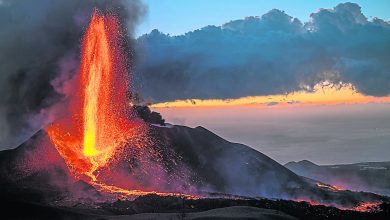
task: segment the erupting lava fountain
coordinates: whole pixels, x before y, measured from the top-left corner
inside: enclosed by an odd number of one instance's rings
[[[117,193],[127,195],[141,195],[153,192],[158,194],[171,195],[177,193],[161,193],[122,188],[114,185],[106,184],[99,170],[103,168],[107,169],[112,162],[118,159],[114,156],[120,153],[130,140],[133,148],[144,148],[151,140],[148,134],[148,127],[141,119],[137,118],[128,101],[130,96],[126,54],[125,51],[126,41],[121,31],[117,18],[112,15],[103,15],[95,9],[88,28],[83,38],[80,71],[76,81],[77,93],[69,98],[69,114],[56,122],[46,129],[52,142],[66,163],[74,177],[85,181],[102,191]]]

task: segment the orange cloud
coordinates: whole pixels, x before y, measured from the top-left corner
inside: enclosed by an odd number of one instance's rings
[[[238,98],[239,99],[215,99],[203,100],[199,99],[183,100],[178,100],[171,102],[157,103],[152,105],[153,108],[160,108],[175,107],[179,108],[198,107],[226,107],[233,106],[252,105],[268,107],[269,106],[314,105],[352,104],[375,102],[379,103],[390,102],[390,96],[380,97],[369,96],[356,92],[356,91],[351,84],[346,84],[339,87],[328,83],[323,83],[315,86],[313,91],[302,91],[281,95],[254,96]]]

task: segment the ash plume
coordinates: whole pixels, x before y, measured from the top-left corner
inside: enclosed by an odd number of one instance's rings
[[[66,84],[78,71],[81,37],[89,20],[94,8],[105,13],[114,12],[126,30],[128,35],[132,36],[136,25],[145,12],[145,8],[141,1],[137,0],[104,1],[92,0],[60,0],[56,1],[44,0],[33,1],[21,0],[1,0],[0,5],[0,61],[0,120],[0,146],[10,148],[15,146],[32,134],[51,119],[53,112],[50,108],[56,103],[63,101],[69,91]],[[132,40],[128,36],[129,45],[128,50],[132,50]],[[62,108],[55,108],[56,112]]]

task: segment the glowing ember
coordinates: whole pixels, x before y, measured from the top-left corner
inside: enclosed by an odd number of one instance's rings
[[[299,199],[295,199],[295,201],[300,202],[305,202],[309,204],[314,206],[321,205],[328,206],[332,206],[342,210],[348,210],[362,212],[374,212],[378,210],[379,206],[382,202],[362,202],[357,205],[353,207],[344,207],[337,204],[331,203],[313,201],[313,200],[310,199],[300,198]],[[332,185],[325,184],[318,182],[316,184],[317,187],[335,192],[341,191],[345,190],[345,189]]]
[[[193,198],[193,196],[184,194],[164,192],[156,192],[147,188],[143,191],[139,190],[140,184],[133,184],[132,179],[119,178],[122,182],[117,185],[113,183],[114,177],[120,175],[111,172],[111,166],[116,164],[117,157],[114,155],[121,155],[125,147],[131,147],[142,155],[127,155],[125,156],[143,157],[156,158],[153,149],[148,149],[146,153],[142,153],[141,149],[150,144],[150,140],[146,124],[135,116],[127,102],[127,96],[129,87],[124,48],[125,43],[121,36],[121,32],[116,17],[111,15],[103,15],[95,11],[84,37],[82,47],[80,72],[76,80],[76,93],[68,98],[69,106],[69,114],[54,123],[46,129],[48,135],[76,179],[81,179],[92,185],[99,190],[123,196],[134,196],[152,193],[160,195],[179,195]],[[149,166],[154,168],[152,175],[156,175],[161,172],[162,168],[158,166]],[[136,159],[147,161],[144,158]],[[155,185],[159,184],[156,179]]]
[[[352,209],[352,210],[360,212],[374,212],[379,210],[379,205],[383,204],[381,203],[383,202],[363,202],[361,203],[357,206]]]
[[[314,201],[301,198],[298,199],[295,199],[296,202],[303,202],[307,203],[312,206],[325,205],[318,202]]]
[[[303,198],[299,198],[294,200],[297,202],[303,202],[307,203],[312,206],[317,206],[321,205],[325,206],[339,208],[337,209],[343,210],[347,210],[361,212],[375,212],[381,209],[378,207],[383,203],[378,201],[376,202],[362,202],[357,205],[353,207],[344,207],[336,204],[330,203],[324,203],[315,201],[308,199]]]
[[[317,187],[333,191],[336,191],[334,192],[345,190],[342,188],[337,186],[325,184],[318,182],[316,184]]]

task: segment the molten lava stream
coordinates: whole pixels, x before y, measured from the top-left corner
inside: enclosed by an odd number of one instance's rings
[[[347,207],[341,206],[337,204],[329,203],[325,203],[316,201],[309,199],[303,198],[299,198],[294,200],[297,202],[303,202],[307,203],[312,206],[317,206],[322,205],[324,206],[335,207],[341,210],[347,210],[361,212],[371,212],[379,210],[379,206],[383,203],[379,201],[373,202],[362,202],[353,207]]]
[[[194,196],[175,193],[167,193],[148,191],[132,190],[106,184],[100,180],[99,170],[117,159],[113,156],[120,151],[130,139],[140,140],[136,147],[142,147],[147,142],[141,139],[147,136],[147,126],[134,116],[130,107],[127,103],[127,93],[129,88],[124,48],[124,41],[121,37],[121,32],[116,17],[111,15],[104,16],[95,10],[83,39],[80,72],[77,79],[77,93],[69,98],[69,114],[51,125],[47,130],[48,135],[76,179],[81,179],[91,184],[99,190],[127,196],[142,195],[152,193],[163,195],[178,195],[190,197]]]
[[[316,184],[317,187],[333,191],[335,192],[340,191],[346,190],[342,188],[334,185],[325,184],[318,182]]]

